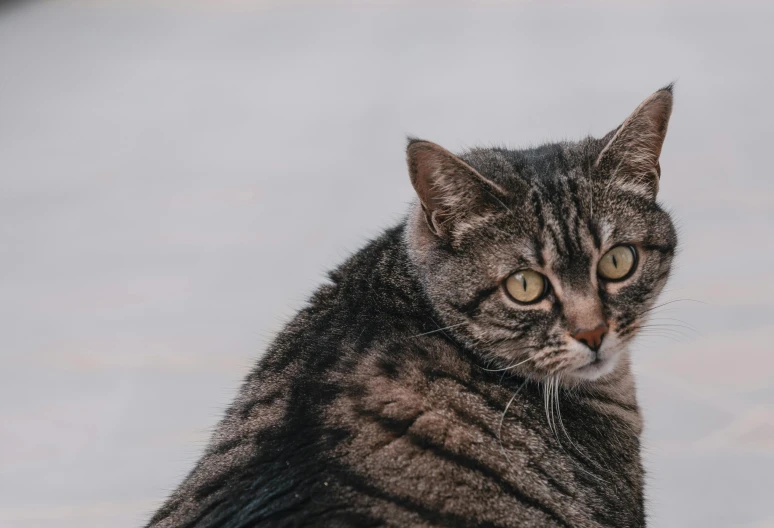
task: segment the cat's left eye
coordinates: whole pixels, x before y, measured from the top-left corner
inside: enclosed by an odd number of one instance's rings
[[[603,255],[598,264],[598,273],[600,277],[609,281],[620,281],[629,277],[633,271],[636,263],[637,255],[633,247],[626,245],[620,245],[613,248]]]

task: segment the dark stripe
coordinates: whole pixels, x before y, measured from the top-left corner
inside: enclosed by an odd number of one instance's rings
[[[541,235],[545,228],[545,223],[543,211],[542,202],[539,194],[535,190],[532,193],[532,202],[534,213],[535,218],[538,223],[538,230]]]
[[[586,394],[583,398],[589,401],[612,405],[616,406],[630,412],[637,412],[640,410],[636,404],[630,404],[616,400],[604,395],[598,394]]]
[[[463,312],[470,317],[474,317],[478,308],[481,303],[499,289],[499,285],[495,285],[475,293],[475,297],[462,305],[453,304],[452,306],[459,311]]]
[[[391,493],[383,489],[372,485],[371,481],[342,468],[336,475],[341,482],[346,484],[361,494],[365,494],[376,499],[388,502],[409,512],[416,514],[425,520],[445,526],[460,527],[505,528],[505,526],[489,521],[474,522],[475,520],[464,516],[447,512],[443,512],[430,508],[411,498]]]
[[[567,252],[565,247],[559,242],[562,240],[562,236],[558,233],[554,227],[555,226],[547,226],[547,231],[551,237],[557,253],[560,255],[565,255]]]
[[[248,441],[249,441],[249,438],[240,437],[236,437],[222,442],[216,445],[210,450],[206,454],[206,456],[217,455],[222,455],[227,453],[239,447]]]
[[[475,459],[455,453],[436,444],[429,442],[427,438],[420,436],[409,431],[406,436],[416,446],[431,452],[435,455],[450,462],[457,467],[461,467],[480,474],[497,484],[502,490],[519,500],[522,504],[540,512],[556,523],[569,528],[571,525],[557,512],[553,508],[530,496],[503,477],[498,471]]]
[[[227,484],[229,480],[229,474],[225,474],[214,480],[207,481],[196,489],[193,494],[193,498],[198,501],[201,501],[221,491]]]
[[[675,250],[674,246],[670,246],[655,244],[642,244],[643,249],[650,251],[655,251],[667,255],[673,255]]]
[[[490,410],[498,414],[502,413],[505,407],[505,402],[496,399],[484,393],[470,380],[465,380],[443,371],[431,369],[424,372],[425,377],[431,382],[440,379],[445,379],[454,382],[470,393],[480,397]],[[486,384],[491,383],[498,378],[499,373],[486,371],[478,367],[478,373],[483,377],[491,378],[482,382]]]
[[[526,333],[526,329],[524,324],[520,322],[515,324],[508,324],[489,318],[484,321],[487,325],[517,333],[518,334],[509,339],[517,339],[521,337]]]
[[[573,248],[579,252],[582,245],[580,242],[581,238],[580,233],[580,217],[582,209],[582,205],[580,199],[579,190],[576,181],[571,178],[567,178],[566,183],[568,190],[568,195],[573,207],[572,224],[571,223],[572,231],[571,237]]]
[[[226,496],[215,500],[203,507],[200,506],[196,516],[183,524],[179,525],[179,528],[196,527],[202,520],[222,506],[226,500]],[[214,526],[211,522],[206,526]]]
[[[269,406],[275,403],[277,399],[285,395],[284,388],[279,388],[252,400],[248,401],[244,405],[239,411],[240,419],[244,420],[250,417],[255,407],[264,405]]]
[[[360,416],[369,418],[391,432],[394,435],[402,436],[406,434],[411,427],[422,414],[403,420],[399,420],[388,418],[374,411],[360,411]],[[565,496],[574,497],[575,493],[567,487],[558,481],[541,467],[532,463],[534,454],[527,443],[513,438],[509,438],[510,445],[529,453],[529,467],[542,476],[546,483]],[[489,424],[481,420],[479,416],[469,413],[467,409],[452,405],[451,409],[464,424],[477,426],[481,432],[487,434],[493,438],[497,438],[497,431],[491,428]],[[460,385],[472,395],[481,397],[489,410],[498,416],[503,412],[500,407],[489,402],[478,392],[472,393],[469,385],[452,376],[434,376],[435,380],[439,377],[449,380]],[[388,440],[393,441],[395,436]]]
[[[587,230],[591,235],[593,239],[596,248],[599,249],[601,246],[601,239],[600,235],[598,231],[598,226],[592,218],[587,218]]]
[[[544,479],[545,483],[549,485],[560,493],[570,498],[576,499],[577,493],[558,481],[542,467],[540,465],[533,463],[532,458],[530,458],[526,464],[534,471],[540,474]]]

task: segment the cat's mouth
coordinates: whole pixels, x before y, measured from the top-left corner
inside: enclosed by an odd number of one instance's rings
[[[604,359],[598,356],[585,365],[575,369],[569,372],[569,375],[586,380],[593,381],[611,372],[614,368],[617,361],[618,354],[615,354],[614,356],[608,359]]]
[[[603,345],[599,352],[595,354],[586,348],[588,360],[579,366],[567,372],[568,376],[576,379],[588,381],[594,381],[612,372],[617,365],[620,357],[620,348],[611,342],[607,347]]]
[[[579,343],[573,343],[571,350],[575,353],[579,360],[574,368],[570,368],[566,372],[567,377],[575,379],[579,381],[594,381],[613,372],[618,364],[622,351],[626,348],[624,344],[618,336],[614,329],[606,335],[598,352],[594,352],[586,346]]]

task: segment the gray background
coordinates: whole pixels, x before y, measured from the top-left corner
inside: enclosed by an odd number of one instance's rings
[[[652,526],[774,526],[774,382],[773,179],[770,162],[774,83],[772,64],[774,10],[762,3],[537,3],[351,4],[122,1],[36,1],[0,8],[0,527],[127,527],[141,524],[191,467],[248,368],[331,267],[402,215],[412,195],[402,158],[406,133],[431,139],[453,150],[480,144],[530,145],[543,140],[603,134],[623,120],[646,95],[677,79],[676,107],[664,152],[661,200],[674,211],[683,241],[679,264],[663,300],[692,299],[667,305],[658,315],[680,319],[696,330],[673,327],[638,340],[635,361],[647,429],[644,443]]]

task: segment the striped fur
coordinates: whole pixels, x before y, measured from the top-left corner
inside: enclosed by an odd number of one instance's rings
[[[646,149],[654,137],[663,141],[666,125],[658,133],[648,130],[636,113],[654,110],[645,105],[607,138],[547,145],[531,150],[476,149],[457,157],[425,141],[409,143],[409,168],[420,198],[404,222],[384,233],[341,265],[279,336],[248,377],[195,468],[152,519],[150,527],[357,526],[644,527],[643,471],[639,454],[641,422],[626,347],[645,320],[668,276],[677,238],[669,217],[655,201],[656,184],[640,185],[661,172],[646,164],[648,152],[637,151],[637,163],[615,161],[633,148]],[[605,371],[588,371],[587,350],[568,336],[567,312],[587,309],[599,305],[611,329],[600,351]],[[515,306],[502,292],[502,278],[522,268],[540,269],[552,282],[553,292],[537,305]],[[640,254],[637,271],[624,283],[605,284],[596,277],[596,263],[606,249],[620,243],[633,244]],[[651,136],[645,139],[624,128],[633,122]],[[656,92],[660,107],[668,96],[671,109],[671,90]],[[415,175],[422,173],[433,179],[424,188]],[[657,125],[658,114],[646,116]]]

